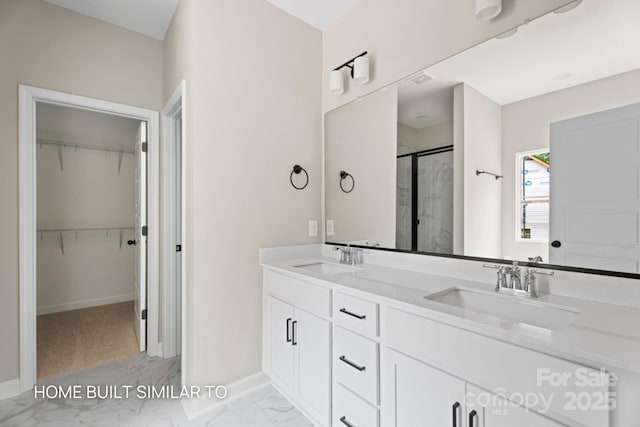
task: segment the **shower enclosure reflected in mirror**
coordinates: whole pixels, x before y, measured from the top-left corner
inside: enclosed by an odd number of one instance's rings
[[[636,45],[640,37],[640,1],[612,0],[606,2],[586,1],[567,13],[551,13],[519,27],[509,38],[497,37],[417,72],[399,82],[325,114],[325,218],[334,222],[334,234],[325,236],[328,243],[350,244],[431,254],[522,261],[640,275],[640,51]],[[339,173],[347,169],[359,184],[348,195],[339,190]]]

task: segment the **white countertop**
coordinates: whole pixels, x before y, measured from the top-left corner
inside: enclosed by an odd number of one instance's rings
[[[497,322],[479,318],[472,313],[424,298],[429,295],[454,287],[488,291],[492,291],[494,286],[483,283],[368,264],[358,265],[359,270],[328,275],[295,267],[301,265],[322,262],[338,264],[333,258],[312,257],[261,261],[263,267],[303,278],[308,281],[319,283],[337,290],[347,288],[352,293],[375,296],[392,306],[405,309],[446,324],[593,367],[610,370],[621,369],[640,374],[640,310],[627,307],[553,295],[541,294],[535,301],[567,307],[581,312],[569,326],[561,330],[530,328],[517,323]]]

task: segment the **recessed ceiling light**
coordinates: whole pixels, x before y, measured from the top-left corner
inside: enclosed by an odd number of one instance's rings
[[[559,14],[565,13],[570,11],[578,7],[582,2],[582,0],[576,0],[566,5],[555,10],[554,13]]]
[[[422,71],[410,77],[409,80],[418,85],[418,84],[422,84],[427,82],[433,80],[433,76],[429,75],[426,71]]]

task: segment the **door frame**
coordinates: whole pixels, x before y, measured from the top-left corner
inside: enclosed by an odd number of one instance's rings
[[[182,80],[165,105],[161,114],[162,135],[161,142],[161,152],[163,176],[162,180],[163,196],[161,205],[163,242],[162,249],[162,284],[163,298],[162,353],[164,358],[170,358],[181,354],[181,377],[186,379],[186,304],[187,262],[188,252],[187,248],[186,177],[187,164],[186,159],[187,134],[186,81]],[[176,131],[176,123],[179,117],[181,121],[180,138],[180,175],[176,169],[177,144]],[[172,278],[176,277],[177,262],[175,244],[181,244],[180,279],[177,287]],[[174,236],[178,227],[180,231],[180,242],[174,242],[169,236]],[[180,222],[176,217],[175,208],[178,203],[181,209]],[[180,293],[180,315],[177,314],[178,288]],[[178,177],[180,184],[180,200],[177,200],[177,187]],[[180,317],[180,340],[178,334],[177,324]]]
[[[107,101],[24,85],[19,85],[19,323],[20,336],[19,343],[20,377],[20,392],[32,389],[36,382],[36,338],[36,247],[36,151],[35,112],[36,102],[58,105],[121,116],[145,121],[149,123],[147,186],[148,209],[147,216],[148,235],[147,239],[147,305],[148,309],[147,326],[147,353],[151,356],[158,356],[159,283],[159,115],[156,111]]]

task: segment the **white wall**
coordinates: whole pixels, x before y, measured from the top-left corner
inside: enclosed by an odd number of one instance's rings
[[[569,2],[570,0],[504,1],[504,10],[502,15],[489,23],[475,20],[473,0],[452,1],[424,0],[368,0],[358,2],[323,33],[323,60],[322,71],[324,112],[328,111],[427,67],[439,61],[523,23],[527,19],[534,18]],[[329,71],[363,51],[368,51],[372,66],[371,82],[365,85],[354,84],[348,79],[343,96],[329,93]]]
[[[261,371],[261,272],[258,262],[258,248],[263,247],[319,242],[322,237],[307,237],[308,220],[321,220],[321,68],[322,40],[320,32],[262,0],[218,0],[202,2],[182,0],[165,40],[165,100],[183,77],[187,82],[187,222],[187,291],[186,382],[194,384],[224,384]],[[288,180],[294,163],[302,165],[310,175],[309,187],[302,191],[293,190]]]
[[[476,175],[476,170],[487,171],[500,175],[502,174],[502,110],[500,106],[468,85],[464,83],[464,111],[463,115],[464,127],[464,165],[464,255],[497,258],[501,257],[501,237],[502,217],[500,208],[502,199],[502,182],[489,175]]]
[[[368,96],[357,102],[349,104],[328,113],[325,117],[325,130],[326,152],[325,162],[326,202],[326,219],[334,221],[335,235],[326,237],[328,241],[342,242],[367,241],[371,244],[379,243],[383,247],[395,248],[396,226],[396,161],[398,131],[397,114],[397,92],[396,85]],[[343,170],[351,174],[356,182],[352,193],[345,193],[339,188],[340,178],[339,173]],[[351,178],[346,178],[342,184],[347,190],[352,186]]]
[[[540,255],[548,262],[548,246],[544,243],[516,242],[516,176],[515,156],[517,152],[532,150],[549,146],[550,124],[559,121],[635,103],[640,102],[640,69],[615,76],[514,103],[503,107],[503,131],[502,168],[505,176],[503,186],[502,214],[503,218],[502,237],[503,254],[525,260],[529,257]]]
[[[0,108],[0,195],[5,202],[0,205],[0,235],[4,244],[0,247],[0,333],[0,382],[18,377],[18,208],[18,83],[158,110],[162,107],[162,43],[157,40],[69,11],[39,0],[2,0],[0,4]]]
[[[124,154],[119,171],[119,153],[68,148],[62,149],[64,171],[60,168],[59,147],[43,144],[37,150],[37,229],[113,227],[132,227],[134,216],[134,154]],[[134,230],[123,230],[123,243],[120,247],[120,231],[87,231],[63,233],[64,255],[61,250],[59,233],[45,232],[37,234],[37,312],[41,314],[130,300],[134,297],[133,278],[133,249],[125,241],[134,238]],[[133,149],[139,121],[103,114],[47,104],[38,104],[36,108],[36,138],[68,143],[116,148]]]

